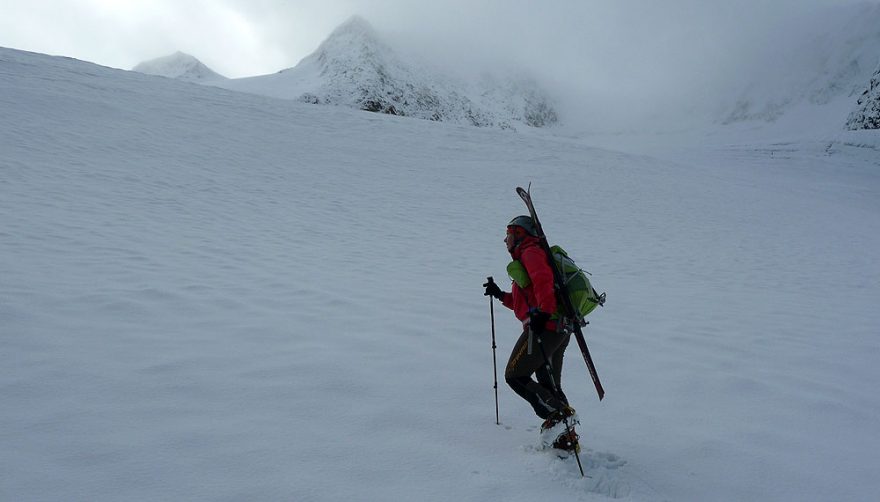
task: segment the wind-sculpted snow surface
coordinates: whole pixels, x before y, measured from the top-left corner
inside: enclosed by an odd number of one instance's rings
[[[558,117],[551,99],[534,80],[523,77],[484,77],[475,82],[452,78],[419,64],[404,60],[386,44],[366,21],[355,16],[339,27],[310,55],[293,68],[271,75],[226,81],[216,84],[228,88],[315,104],[334,105],[381,113],[484,127],[513,128],[519,125],[542,127],[556,124]]]
[[[533,502],[537,500],[872,500],[880,490],[876,470],[880,327],[880,182],[876,151],[849,146],[866,130],[820,141],[747,142],[732,129],[716,131],[723,144],[699,138],[689,148],[637,155],[586,146],[590,139],[552,137],[546,131],[485,129],[315,106],[116,70],[72,60],[0,48],[0,499],[13,501],[292,500],[300,501],[439,500]],[[502,383],[499,387],[501,426],[495,424],[488,300],[480,286],[490,274],[502,285],[508,256],[503,243],[505,223],[524,209],[513,187],[529,184],[546,233],[569,251],[609,298],[605,307],[593,313],[585,334],[607,394],[600,404],[575,346],[570,347],[563,378],[567,395],[580,414],[585,479],[574,462],[537,449],[539,418]],[[495,303],[499,364],[504,362],[522,326]],[[640,138],[613,137],[626,148],[651,146]]]

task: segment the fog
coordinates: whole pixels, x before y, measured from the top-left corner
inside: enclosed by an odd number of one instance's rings
[[[515,68],[530,73],[560,99],[564,123],[589,127],[601,123],[601,129],[641,128],[655,121],[686,125],[717,119],[746,87],[757,82],[781,78],[773,67],[783,64],[801,42],[852,19],[868,2],[820,0],[811,1],[795,0],[716,2],[677,0],[663,2],[624,0],[612,2],[588,1],[557,1],[539,5],[534,2],[489,1],[473,6],[465,2],[451,2],[430,6],[400,6],[396,14],[384,13],[369,20],[384,33],[392,33],[398,46],[417,45],[419,50],[449,64],[471,69]]]
[[[520,0],[448,1],[366,0],[331,1],[237,0],[129,0],[0,0],[0,46],[68,56],[128,70],[139,62],[181,50],[194,55],[216,71],[232,78],[270,73],[290,67],[314,50],[334,28],[356,13],[371,23],[394,47],[461,72],[512,70],[531,74],[561,99],[570,121],[586,116],[597,121],[604,116],[625,122],[677,113],[683,116],[708,114],[722,96],[729,96],[755,78],[755,73],[790,41],[815,27],[808,20],[853,4],[853,0],[743,0],[735,2],[620,0],[612,2],[595,0],[569,0],[530,2]]]

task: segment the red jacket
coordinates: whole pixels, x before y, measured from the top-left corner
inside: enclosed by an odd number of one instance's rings
[[[536,237],[526,236],[520,244],[512,251],[511,256],[522,263],[528,274],[531,282],[527,287],[522,288],[512,281],[512,292],[504,294],[502,301],[504,305],[514,311],[515,316],[521,321],[527,321],[529,310],[536,307],[543,312],[554,314],[557,310],[557,301],[555,293],[553,273],[549,265],[547,256]],[[556,330],[555,321],[548,321],[547,330]]]

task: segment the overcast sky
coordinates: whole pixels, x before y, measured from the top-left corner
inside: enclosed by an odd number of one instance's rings
[[[140,62],[179,51],[194,55],[218,73],[231,77],[260,75],[291,67],[314,50],[336,26],[358,13],[392,41],[449,61],[460,59],[473,66],[505,63],[533,71],[549,80],[579,86],[586,90],[636,93],[648,83],[654,87],[680,86],[683,80],[698,81],[697,87],[711,86],[711,77],[729,80],[732,67],[766,49],[768,33],[782,26],[796,26],[798,18],[824,8],[853,4],[857,0],[554,0],[535,1],[511,0],[65,0],[0,0],[0,46],[72,57],[126,70]]]

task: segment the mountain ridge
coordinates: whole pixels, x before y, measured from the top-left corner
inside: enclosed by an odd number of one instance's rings
[[[139,63],[131,70],[136,72],[193,82],[198,82],[226,80],[226,77],[214,71],[195,57],[180,50],[172,54]]]
[[[556,124],[559,120],[554,102],[535,80],[518,76],[484,76],[475,80],[466,80],[445,75],[422,64],[405,59],[386,43],[363,17],[353,16],[334,30],[318,47],[295,66],[269,75],[211,83],[230,89],[317,104],[349,107],[369,111],[429,120],[514,130],[517,126],[542,127]]]

